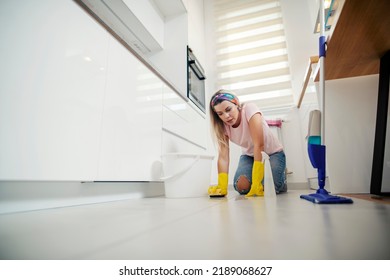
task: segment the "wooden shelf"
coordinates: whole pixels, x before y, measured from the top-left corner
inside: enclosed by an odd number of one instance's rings
[[[332,35],[328,42],[325,64],[325,79],[329,80],[374,74],[379,74],[379,67],[380,59],[390,48],[390,0],[346,0]]]

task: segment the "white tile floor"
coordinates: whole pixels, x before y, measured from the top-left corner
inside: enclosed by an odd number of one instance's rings
[[[299,198],[304,191],[292,190],[273,199],[242,197],[231,191],[228,197],[223,199],[193,198],[182,199],[148,198],[73,207],[0,215],[0,259],[390,259],[390,205],[355,199],[352,205],[318,205]]]

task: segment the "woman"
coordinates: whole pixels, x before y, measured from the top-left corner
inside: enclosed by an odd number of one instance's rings
[[[236,191],[247,196],[264,196],[263,180],[264,172],[264,165],[262,161],[262,151],[269,155],[270,161],[276,193],[287,192],[285,172],[286,163],[284,151],[282,146],[270,129],[263,116],[255,104],[251,103],[241,104],[236,96],[232,93],[225,90],[220,90],[212,96],[210,103],[210,113],[212,126],[214,130],[219,149],[218,160],[218,185],[209,188],[208,192],[210,196],[227,196],[229,161],[229,140],[242,147],[242,152],[234,179],[234,187]]]

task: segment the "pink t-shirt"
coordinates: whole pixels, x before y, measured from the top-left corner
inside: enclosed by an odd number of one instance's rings
[[[250,118],[255,114],[258,113],[262,116],[262,114],[256,105],[252,103],[245,103],[242,108],[241,113],[241,122],[239,126],[235,128],[231,126],[225,124],[225,132],[226,134],[232,142],[242,147],[242,153],[250,156],[254,156],[254,145],[250,134],[249,123]],[[262,123],[264,139],[264,152],[270,155],[276,152],[283,150],[283,147],[277,138],[273,133],[269,127],[265,119],[262,117]]]

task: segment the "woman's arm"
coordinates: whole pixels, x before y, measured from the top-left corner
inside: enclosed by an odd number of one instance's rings
[[[254,146],[254,161],[252,169],[252,181],[251,188],[249,192],[246,196],[264,196],[264,188],[262,184],[262,181],[264,177],[264,165],[262,161],[262,155],[261,153],[264,149],[264,143],[262,121],[262,117],[260,113],[255,113],[257,114],[253,115],[249,121],[249,127],[251,136]]]
[[[219,147],[218,164],[218,185],[209,187],[208,192],[211,198],[212,197],[222,197],[227,195],[228,191],[228,180],[229,158],[229,146],[227,145],[222,145]]]
[[[251,136],[254,146],[254,160],[257,161],[262,161],[262,156],[261,152],[264,151],[264,137],[263,135],[262,116],[260,113],[256,113],[250,118],[249,123],[249,127]]]
[[[226,141],[227,145],[222,145],[219,147],[218,164],[217,162],[218,173],[228,173],[229,169],[229,141]]]

